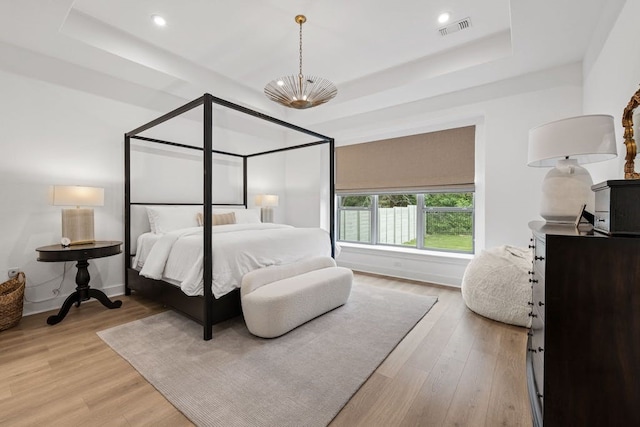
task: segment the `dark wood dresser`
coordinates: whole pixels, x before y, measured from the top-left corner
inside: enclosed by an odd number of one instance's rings
[[[533,233],[534,261],[531,273],[532,293],[532,325],[529,335],[527,357],[527,381],[535,426],[553,427],[558,426],[640,426],[640,237],[607,236],[591,230],[578,230],[572,225],[549,225],[542,222],[531,222],[529,226]]]

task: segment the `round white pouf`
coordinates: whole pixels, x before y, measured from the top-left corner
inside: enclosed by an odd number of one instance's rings
[[[531,327],[531,306],[527,303],[531,302],[531,285],[529,272],[532,268],[532,254],[530,250],[511,246],[501,246],[495,248],[484,250],[472,259],[465,271],[462,281],[462,296],[468,308],[477,313],[488,318],[510,324],[527,327]]]

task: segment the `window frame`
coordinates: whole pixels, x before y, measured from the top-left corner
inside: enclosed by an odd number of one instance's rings
[[[337,200],[336,207],[337,212],[336,228],[337,242],[382,247],[403,248],[412,250],[429,251],[462,254],[475,254],[475,209],[476,195],[474,189],[464,188],[466,189],[447,189],[416,191],[389,191],[372,193],[368,192],[344,192],[336,193]],[[378,222],[379,196],[384,195],[402,195],[416,195],[416,246],[411,246],[383,243],[379,243],[379,226]],[[425,246],[425,231],[427,215],[431,213],[450,212],[471,212],[471,251],[466,251],[442,248],[436,248]],[[370,211],[370,231],[371,242],[345,240],[341,239],[342,216],[340,211]],[[425,194],[439,194],[440,193],[471,193],[472,198],[471,207],[425,207]],[[371,203],[370,207],[342,207],[342,198],[349,196],[371,196]]]

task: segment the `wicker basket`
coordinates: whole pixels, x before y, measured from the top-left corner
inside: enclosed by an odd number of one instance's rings
[[[17,276],[0,284],[0,331],[16,326],[21,320],[23,312],[23,300],[26,280],[23,272],[19,272]]]

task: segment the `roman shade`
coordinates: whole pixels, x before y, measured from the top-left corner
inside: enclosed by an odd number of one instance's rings
[[[459,128],[345,146],[336,148],[336,191],[345,192],[389,191],[415,189],[445,188],[450,189],[474,189],[474,167],[475,125]]]

